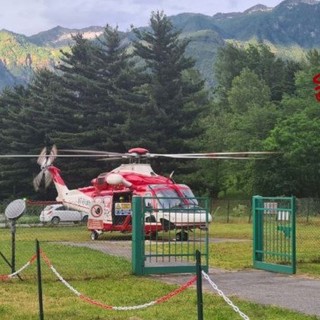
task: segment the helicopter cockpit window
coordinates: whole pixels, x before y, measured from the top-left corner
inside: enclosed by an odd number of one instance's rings
[[[198,205],[198,202],[193,193],[189,187],[185,185],[179,185],[179,190],[183,196],[183,197],[187,198],[189,203],[191,203],[195,205]]]
[[[151,196],[152,198],[152,193],[150,192],[146,192],[144,196],[145,196],[144,203],[145,201],[145,207],[148,208],[152,208],[152,201]]]
[[[161,207],[165,209],[168,209],[176,207],[182,206],[183,203],[181,198],[179,196],[175,190],[171,189],[162,189],[156,191],[156,196],[159,202]]]
[[[186,185],[175,185],[174,189],[166,185],[150,185],[149,187],[156,199],[159,204],[159,208],[167,209],[183,207],[191,205],[198,205],[198,202],[190,188]]]

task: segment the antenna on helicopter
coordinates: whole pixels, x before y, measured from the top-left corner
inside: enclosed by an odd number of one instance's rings
[[[173,180],[174,170],[170,173],[169,177],[172,182],[175,183],[174,178]]]

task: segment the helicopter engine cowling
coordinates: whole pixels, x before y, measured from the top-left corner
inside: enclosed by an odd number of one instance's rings
[[[132,187],[132,183],[128,181],[120,175],[115,173],[110,173],[106,178],[106,182],[110,185],[117,185],[122,184],[127,187],[130,188]]]

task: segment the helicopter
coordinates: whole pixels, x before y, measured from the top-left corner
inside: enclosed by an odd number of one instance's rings
[[[132,148],[126,153],[70,149],[60,150],[66,154],[58,154],[57,148],[54,144],[50,152],[44,147],[36,160],[42,171],[33,179],[34,189],[38,190],[43,180],[46,188],[53,182],[57,192],[56,201],[61,202],[68,208],[88,213],[87,227],[91,234],[91,240],[97,240],[100,235],[105,232],[119,231],[123,233],[132,231],[132,200],[135,195],[144,198],[144,207],[150,209],[144,214],[145,223],[145,235],[156,235],[158,231],[179,230],[176,234],[176,240],[184,241],[188,240],[188,230],[207,228],[212,219],[211,215],[201,208],[191,189],[186,184],[178,184],[172,178],[172,174],[168,177],[157,174],[152,168],[149,160],[160,157],[176,159],[247,159],[271,152],[228,152],[163,154],[151,153],[147,149],[140,147]],[[91,185],[70,190],[63,180],[60,169],[52,164],[57,157],[93,157],[102,160],[112,160],[127,159],[129,163],[122,164],[109,172],[103,172],[91,180]],[[5,157],[14,157],[14,155]]]

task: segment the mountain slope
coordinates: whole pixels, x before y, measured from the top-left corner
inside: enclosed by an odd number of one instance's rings
[[[250,41],[263,41],[273,46],[275,52],[291,52],[293,47],[295,52],[299,52],[299,58],[302,51],[312,48],[320,48],[320,0],[285,0],[272,9],[262,5],[256,5],[242,12],[218,13],[213,16],[191,13],[183,13],[169,17],[175,28],[182,32],[181,37],[188,37],[191,41],[187,48],[187,54],[195,58],[197,67],[209,86],[214,85],[213,66],[218,48],[224,45],[225,41],[243,42]],[[0,89],[6,85],[10,86],[16,83],[28,83],[33,75],[34,70],[45,67],[51,69],[58,63],[61,55],[60,49],[67,51],[72,43],[72,34],[81,33],[85,38],[94,39],[102,33],[104,28],[95,26],[81,29],[69,29],[58,26],[54,28],[29,37],[4,30],[0,30],[0,59],[2,68],[0,64]],[[124,45],[130,45],[134,36],[130,32],[121,34]]]
[[[7,87],[10,87],[14,85],[18,82],[16,78],[9,72],[2,60],[0,60],[0,91]]]
[[[3,29],[0,33],[0,59],[8,70],[17,78],[18,78],[23,82],[28,82],[32,76],[33,70],[45,67],[52,68],[58,60],[59,53],[59,49],[40,47],[29,41],[28,37],[10,32]]]
[[[189,38],[190,42],[186,50],[186,54],[194,58],[196,62],[196,67],[205,80],[208,86],[210,87],[214,85],[213,68],[214,61],[215,61],[218,48],[224,45],[224,41],[222,37],[216,32],[212,30],[201,30],[196,32],[184,33],[183,36]]]
[[[174,16],[169,17],[173,25],[183,33],[196,32],[202,30],[210,30],[214,31],[219,34],[222,35],[223,31],[216,24],[212,17],[201,14],[186,13],[182,13]]]
[[[60,48],[59,47],[69,46],[72,42],[72,36],[78,33],[82,33],[84,37],[88,39],[92,39],[102,34],[104,29],[103,27],[93,26],[81,29],[71,29],[65,28],[58,26],[54,28],[47,31],[44,31],[32,36],[28,37],[28,40],[38,46],[44,46]]]
[[[275,44],[288,45],[298,45],[306,49],[320,47],[320,26],[319,22],[320,12],[320,2],[315,0],[287,0],[282,2],[273,9],[257,10],[248,9],[243,13],[232,18],[228,18],[219,16],[213,16],[214,24],[220,28],[229,38],[244,41],[254,38],[261,40],[266,40]]]

